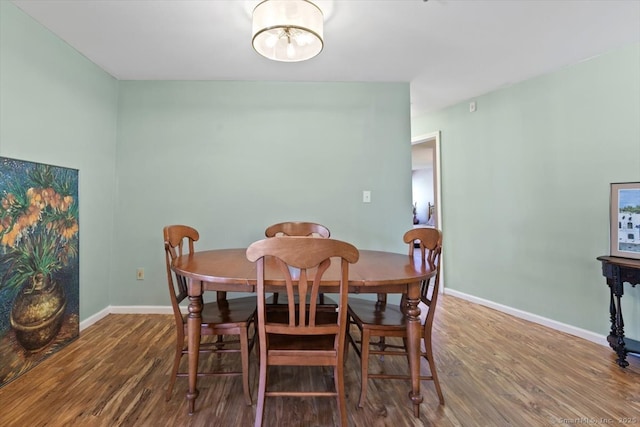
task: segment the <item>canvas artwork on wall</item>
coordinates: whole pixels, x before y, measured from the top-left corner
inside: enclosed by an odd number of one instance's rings
[[[78,170],[8,158],[0,156],[0,387],[4,386],[77,338],[79,334],[79,255]]]
[[[610,232],[611,244],[611,255],[621,257],[640,259],[640,182],[635,183],[611,183],[611,207],[610,216],[611,228]]]

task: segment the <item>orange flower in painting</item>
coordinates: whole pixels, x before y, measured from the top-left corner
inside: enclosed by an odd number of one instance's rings
[[[40,189],[42,198],[46,204],[50,205],[50,202],[51,198],[55,192],[53,189],[49,188]]]
[[[14,247],[18,238],[20,235],[20,229],[18,226],[14,225],[13,229],[12,229],[8,232],[2,236],[1,244],[5,246]]]
[[[35,225],[41,218],[41,209],[37,206],[31,205],[16,221],[22,228],[26,228]]]
[[[60,204],[60,210],[64,212],[68,211],[69,207],[69,206],[73,204],[74,200],[72,196],[64,196]]]
[[[68,227],[62,230],[62,236],[67,239],[71,239],[78,231],[79,230],[79,226],[77,222],[73,221],[73,223]]]
[[[49,202],[51,207],[58,210],[62,210],[62,203],[63,199],[61,195],[57,193],[56,193],[50,198],[50,202]]]
[[[39,207],[35,206],[30,206],[27,212],[27,221],[29,226],[36,224],[41,218],[41,210]]]
[[[39,208],[39,209],[43,209],[46,207],[46,203],[43,199],[40,189],[29,188],[26,193],[28,198],[29,198],[29,203],[31,206],[35,206]]]
[[[8,210],[15,202],[15,197],[12,193],[8,193],[2,200],[1,205],[4,210]]]
[[[4,230],[9,229],[11,226],[11,219],[8,217],[4,217],[6,218],[0,218],[0,233]]]

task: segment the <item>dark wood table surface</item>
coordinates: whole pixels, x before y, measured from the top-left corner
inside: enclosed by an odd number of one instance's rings
[[[407,327],[410,370],[412,379],[409,397],[412,402],[415,416],[419,416],[419,406],[423,399],[420,393],[420,341],[421,337],[420,310],[418,306],[421,281],[436,274],[420,257],[410,257],[404,254],[378,251],[360,250],[360,257],[357,263],[349,266],[349,292],[354,294],[363,293],[406,293],[408,298],[408,319]],[[189,413],[193,413],[198,392],[197,387],[197,370],[199,351],[201,315],[202,307],[200,296],[207,291],[255,292],[256,278],[256,264],[247,260],[244,248],[201,251],[180,257],[175,260],[172,268],[178,274],[185,276],[188,280],[189,308],[188,325],[189,365],[189,388],[187,394]],[[321,285],[324,292],[331,293],[331,287],[338,286],[339,274],[339,263],[334,262],[325,274]],[[275,263],[266,262],[266,284],[278,285],[285,283]]]

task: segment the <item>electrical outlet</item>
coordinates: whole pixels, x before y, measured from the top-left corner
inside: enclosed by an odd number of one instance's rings
[[[137,280],[144,280],[144,268],[138,268],[136,272],[136,276]]]

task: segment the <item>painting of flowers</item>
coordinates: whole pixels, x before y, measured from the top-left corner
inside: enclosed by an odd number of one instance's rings
[[[79,226],[78,203],[78,170],[8,158],[0,156],[0,387],[15,379],[78,337],[79,331]]]

